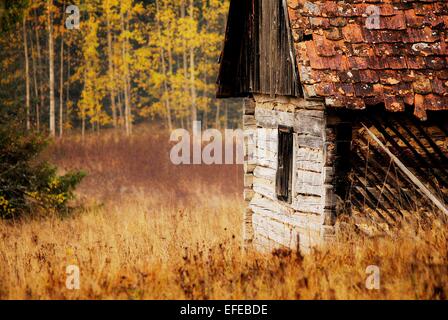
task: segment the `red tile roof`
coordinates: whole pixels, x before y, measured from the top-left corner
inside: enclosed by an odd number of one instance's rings
[[[384,103],[388,111],[403,111],[405,104],[415,106],[415,115],[422,119],[426,118],[426,110],[448,110],[448,0],[393,0],[375,1],[347,0],[343,1],[287,0],[300,78],[306,95],[311,98],[325,98],[327,106],[361,109],[367,106]],[[374,12],[379,12],[378,19],[369,19]],[[378,20],[379,24],[367,24]]]

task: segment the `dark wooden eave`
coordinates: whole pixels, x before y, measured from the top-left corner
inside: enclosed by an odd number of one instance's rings
[[[286,2],[275,0],[231,0],[223,53],[220,60],[220,68],[218,80],[217,98],[244,97],[254,93],[287,96],[301,96],[301,89],[299,82]]]

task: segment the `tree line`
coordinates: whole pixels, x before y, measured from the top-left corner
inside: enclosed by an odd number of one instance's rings
[[[127,0],[17,0],[13,7],[1,0],[0,5],[2,28],[0,38],[0,102],[3,108],[15,110],[28,130],[47,130],[51,136],[60,136],[74,128],[79,129],[83,136],[87,130],[99,132],[104,128],[115,128],[130,136],[136,123],[148,121],[161,122],[170,130],[176,127],[191,128],[193,121],[202,121],[204,126],[226,127],[238,121],[238,112],[231,103],[214,99],[219,56],[221,51],[228,7],[228,0],[151,0],[147,1]],[[19,6],[22,14],[19,21],[5,29],[8,15],[14,15]]]

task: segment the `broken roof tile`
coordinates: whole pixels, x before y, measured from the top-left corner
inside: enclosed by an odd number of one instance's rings
[[[422,16],[417,16],[414,9],[410,9],[405,11],[405,20],[408,27],[411,27],[418,28],[422,26],[424,21],[424,17]]]
[[[342,28],[342,32],[345,40],[350,43],[358,43],[363,42],[365,41],[363,33],[363,30],[361,26],[357,24],[350,24]]]
[[[376,83],[379,81],[379,77],[376,71],[372,70],[363,70],[359,71],[360,78],[360,82],[365,83]]]
[[[390,96],[386,95],[384,98],[384,101],[386,109],[392,112],[401,112],[405,110],[405,105],[403,100],[404,99],[398,96]]]
[[[349,83],[357,83],[361,81],[360,74],[361,71],[355,70],[350,70],[348,71],[342,71],[338,73],[338,75],[340,82]]]
[[[379,18],[380,23],[380,27],[381,29],[400,30],[406,29],[406,22],[405,15],[402,11],[398,11],[396,15],[384,17]]]

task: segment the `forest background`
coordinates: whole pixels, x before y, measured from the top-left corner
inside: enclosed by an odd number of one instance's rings
[[[87,131],[98,132],[105,128],[114,128],[126,135],[132,135],[134,125],[142,123],[158,124],[169,130],[176,128],[191,128],[193,121],[201,121],[204,127],[224,128],[229,127],[238,127],[240,116],[236,101],[215,100],[215,85],[228,8],[228,0],[148,0],[144,1],[126,0],[38,0],[34,1],[20,0],[16,1],[0,1],[1,20],[0,55],[0,103],[3,108],[20,120],[25,129],[48,132],[52,136],[63,136],[74,129],[80,131],[83,137]]]

